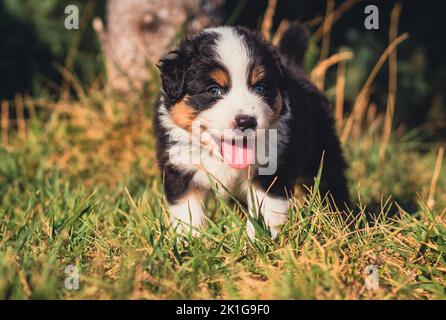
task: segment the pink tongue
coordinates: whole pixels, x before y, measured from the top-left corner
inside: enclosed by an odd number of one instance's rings
[[[251,146],[245,144],[241,141],[236,142],[223,140],[221,143],[221,152],[225,162],[235,169],[241,169],[246,167],[249,165],[254,163],[254,153]]]

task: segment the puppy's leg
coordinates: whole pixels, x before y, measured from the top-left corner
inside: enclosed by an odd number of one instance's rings
[[[267,194],[258,187],[253,186],[248,192],[248,202],[249,213],[251,217],[257,218],[260,214],[263,218],[266,225],[270,230],[272,238],[276,238],[279,232],[281,227],[285,222],[288,216],[288,211],[290,207],[290,201],[285,197],[271,195]],[[251,221],[248,221],[247,226],[247,234],[251,239],[255,238],[255,230]]]
[[[170,219],[173,226],[176,228],[177,232],[184,234],[191,231],[193,235],[197,235],[198,233],[195,229],[200,227],[204,224],[205,218],[203,207],[203,202],[205,198],[206,192],[194,186],[191,182],[193,174],[183,173],[171,166],[166,166],[164,170],[164,187],[165,193],[169,206]]]
[[[185,195],[173,203],[169,204],[169,209],[171,221],[174,228],[176,228],[177,232],[181,234],[187,234],[190,230],[193,236],[197,236],[199,232],[195,229],[202,227],[205,222],[205,216],[203,208],[205,196],[205,192],[195,189],[188,191]]]

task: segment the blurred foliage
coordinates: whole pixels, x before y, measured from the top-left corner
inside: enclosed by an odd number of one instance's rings
[[[104,17],[106,1],[76,1],[44,0],[38,1],[18,0],[3,0],[0,4],[0,33],[2,40],[0,51],[0,98],[12,99],[16,93],[25,93],[39,96],[47,92],[56,92],[61,82],[60,72],[57,71],[57,65],[64,65],[71,49],[75,55],[73,69],[74,73],[87,88],[104,71],[97,38],[91,26],[91,21],[94,16]],[[433,132],[446,137],[446,119],[443,93],[446,89],[446,65],[442,59],[446,54],[446,46],[441,39],[441,32],[443,25],[444,4],[440,1],[412,1],[404,1],[399,29],[399,33],[406,32],[410,33],[410,38],[398,47],[398,90],[396,114],[396,121],[410,127],[415,127],[425,125],[426,133]],[[354,99],[374,65],[388,44],[388,32],[390,20],[390,12],[397,0],[359,2],[336,22],[331,32],[330,55],[342,49],[351,50],[355,55],[354,59],[348,63],[347,70],[346,99],[347,109],[354,103]],[[317,17],[324,17],[326,6],[326,0],[305,1],[301,0],[279,0],[274,20],[275,29],[283,19],[309,21]],[[226,21],[258,29],[267,5],[267,0],[227,0],[225,7]],[[65,16],[64,7],[69,4],[79,5],[81,20],[84,19],[85,31],[66,30],[63,25]],[[384,67],[375,83],[375,89],[372,99],[381,111],[385,108],[387,95],[387,71]],[[369,4],[376,4],[380,10],[380,29],[369,31],[364,28],[364,7]],[[336,67],[329,69],[326,86],[327,94],[333,99]],[[319,42],[310,52],[314,56],[312,60],[317,62]],[[89,5],[93,7],[91,14],[86,13],[85,7]],[[74,45],[76,36],[80,38],[79,46]],[[336,1],[337,8],[343,1]],[[317,25],[311,29],[315,31]]]
[[[90,22],[94,15],[104,15],[105,1],[77,1],[43,0],[38,1],[18,0],[1,0],[0,5],[0,33],[2,41],[0,48],[0,97],[11,99],[17,93],[24,93],[38,96],[49,90],[54,93],[60,84],[61,76],[58,67],[64,66],[70,49],[76,50],[73,68],[74,74],[79,77],[81,81],[87,84],[91,83],[103,69],[100,54],[100,48]],[[65,15],[64,8],[71,4],[77,5],[80,12],[80,24],[84,16],[86,6],[90,5],[93,11],[85,22],[85,30],[66,30],[64,26]],[[72,47],[77,35],[81,40],[78,47]]]

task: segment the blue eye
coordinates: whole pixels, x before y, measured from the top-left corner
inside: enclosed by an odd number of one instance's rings
[[[253,90],[254,92],[255,93],[261,95],[265,93],[266,89],[266,87],[265,86],[261,84],[256,84],[258,85],[255,85]]]
[[[220,96],[222,93],[222,88],[218,87],[220,86],[215,85],[210,87],[209,87],[207,91],[207,92],[210,96],[215,97]]]

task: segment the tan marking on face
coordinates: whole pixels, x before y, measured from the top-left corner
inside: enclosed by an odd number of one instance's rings
[[[262,80],[265,74],[265,70],[264,69],[261,65],[257,64],[255,64],[252,69],[251,72],[249,82],[250,85],[253,86],[257,83]]]
[[[172,120],[176,125],[186,130],[191,131],[193,121],[196,119],[197,113],[195,109],[187,103],[188,97],[186,95],[183,99],[170,108],[169,113]]]
[[[279,116],[282,110],[283,102],[282,96],[280,92],[279,92],[276,98],[274,105],[274,112],[276,116]]]
[[[223,88],[231,86],[230,85],[230,78],[228,74],[225,70],[221,69],[217,69],[213,71],[212,70],[211,77],[219,86]]]

